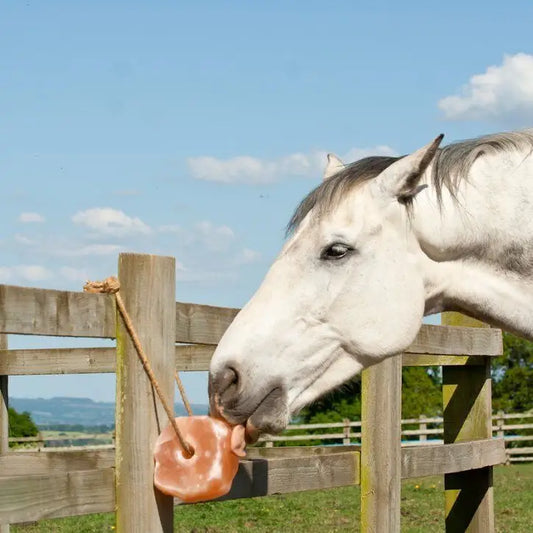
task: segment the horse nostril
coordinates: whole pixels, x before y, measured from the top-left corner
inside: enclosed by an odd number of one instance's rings
[[[226,366],[220,371],[212,375],[211,376],[209,381],[210,391],[210,396],[218,398],[217,402],[221,404],[226,404],[236,397],[239,384],[240,384],[240,379],[238,371],[233,366]]]
[[[239,377],[238,373],[235,368],[228,366],[223,371],[219,378],[217,385],[217,388],[220,395],[224,394],[229,388],[233,386],[236,388],[239,383]]]

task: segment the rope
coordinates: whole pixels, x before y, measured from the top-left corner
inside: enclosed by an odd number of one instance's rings
[[[164,397],[147,357],[143,349],[138,336],[119,292],[120,288],[120,283],[118,279],[114,277],[110,277],[101,282],[87,282],[84,287],[84,292],[95,293],[115,294],[117,306],[122,317],[126,328],[136,349],[138,355],[140,359],[153,387],[157,394],[182,447],[185,452],[186,456],[191,457],[194,455],[194,450],[190,444],[184,439],[175,420],[172,410]],[[182,384],[178,374],[175,372],[176,381],[188,413],[192,416],[192,412]]]
[[[182,401],[188,414],[188,416],[193,416],[193,414],[191,406],[186,395],[185,390],[178,372],[176,370],[175,373],[175,380],[182,399]]]

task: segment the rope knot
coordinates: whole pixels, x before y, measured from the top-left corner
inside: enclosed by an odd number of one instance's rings
[[[84,292],[93,293],[100,293],[113,294],[117,293],[120,289],[120,282],[116,277],[112,276],[102,281],[87,281],[83,288]]]

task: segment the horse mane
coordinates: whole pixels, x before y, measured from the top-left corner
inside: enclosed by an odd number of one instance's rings
[[[492,155],[498,153],[527,150],[531,153],[533,149],[533,129],[521,131],[498,133],[453,143],[439,150],[432,165],[432,178],[439,201],[441,200],[443,187],[447,187],[454,199],[460,183],[463,179],[467,179],[470,170],[476,159],[484,155]]]
[[[459,141],[448,145],[438,150],[431,167],[431,177],[440,203],[442,199],[443,187],[447,189],[454,198],[462,180],[467,179],[470,170],[475,161],[481,156],[505,152],[526,150],[533,153],[533,129],[516,132],[498,133],[467,140]],[[318,216],[332,211],[347,194],[356,187],[376,177],[392,164],[403,157],[377,156],[370,156],[349,164],[341,171],[324,181],[309,193],[298,205],[287,226],[287,235],[293,232],[312,209],[316,209]]]

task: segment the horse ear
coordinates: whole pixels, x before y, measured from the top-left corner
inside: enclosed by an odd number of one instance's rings
[[[327,156],[327,162],[325,170],[324,169],[323,180],[325,181],[345,168],[345,164],[334,154],[330,153]]]
[[[405,203],[412,199],[419,192],[424,189],[427,185],[421,185],[420,180],[435,156],[444,135],[440,134],[434,141],[413,153],[403,157],[384,170],[376,180],[376,184],[380,191],[397,198],[400,202]]]

